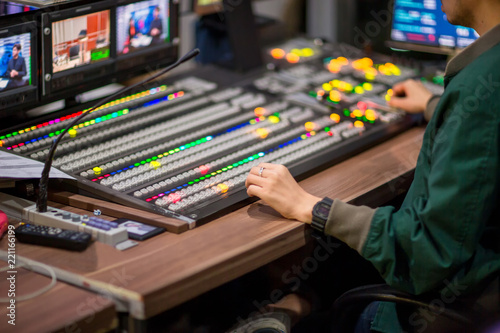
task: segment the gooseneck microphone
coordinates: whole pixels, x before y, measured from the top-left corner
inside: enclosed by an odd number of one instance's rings
[[[38,212],[47,212],[48,185],[49,175],[55,151],[59,143],[66,132],[82,120],[86,115],[120,95],[125,93],[139,86],[147,83],[165,74],[176,67],[198,55],[201,52],[197,48],[190,51],[174,63],[155,74],[133,85],[121,89],[115,93],[99,101],[96,105],[85,111],[71,122],[68,126],[66,126],[53,142],[46,159],[39,184],[39,192],[36,204]]]

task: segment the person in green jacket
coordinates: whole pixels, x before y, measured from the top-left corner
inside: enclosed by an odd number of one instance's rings
[[[488,227],[500,228],[500,0],[442,0],[444,10],[450,23],[474,28],[481,37],[449,62],[445,74],[445,92],[440,98],[436,98],[415,81],[406,81],[393,87],[396,95],[389,104],[412,113],[424,113],[428,123],[418,159],[413,182],[399,210],[392,207],[371,208],[351,205],[338,200],[324,199],[302,190],[285,166],[263,163],[251,169],[246,181],[247,193],[260,198],[287,218],[310,224],[315,228],[344,242],[372,263],[387,283],[394,288],[414,294],[450,289],[454,286],[460,286],[460,294],[476,294],[497,278],[500,271],[500,250],[486,240]],[[375,317],[370,319],[372,332],[394,332],[402,329],[395,323],[393,304],[381,302],[373,312]],[[284,306],[294,306],[294,300]]]

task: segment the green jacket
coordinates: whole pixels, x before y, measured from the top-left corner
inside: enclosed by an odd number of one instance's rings
[[[500,270],[500,253],[485,239],[487,227],[500,227],[500,26],[499,24],[449,62],[445,76],[445,92],[438,102],[433,115],[427,127],[418,159],[413,182],[400,209],[396,211],[393,207],[383,207],[373,210],[367,207],[357,207],[335,200],[325,229],[327,233],[346,242],[374,265],[388,284],[398,289],[416,294],[432,291],[445,290],[447,294],[459,295],[475,292]],[[383,333],[397,330],[396,326],[390,327],[392,306],[383,303],[372,326]]]

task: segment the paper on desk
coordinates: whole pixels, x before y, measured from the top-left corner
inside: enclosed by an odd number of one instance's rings
[[[3,151],[0,151],[0,179],[5,178],[16,178],[21,179],[40,178],[44,165],[43,163]],[[75,178],[53,167],[52,166],[49,176],[51,178],[56,178],[75,179]]]

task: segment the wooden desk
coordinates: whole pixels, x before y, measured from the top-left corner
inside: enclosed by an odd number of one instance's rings
[[[7,308],[10,304],[2,303],[0,309],[0,332],[6,333],[11,332],[35,333],[44,332],[86,332],[107,331],[116,327],[118,322],[113,301],[103,297],[58,281],[49,291],[29,300],[15,302],[15,327],[7,322],[12,319],[6,315],[11,312]],[[51,283],[51,278],[36,273],[23,268],[17,268],[15,274],[15,296],[23,296],[37,291]],[[0,272],[0,298],[7,298],[10,284],[6,277],[12,275],[5,272]],[[5,267],[8,263],[0,260],[0,268]]]
[[[165,233],[144,242],[134,248],[121,252],[101,243],[95,243],[82,253],[71,253],[67,251],[28,245],[18,246],[16,253],[57,268],[61,278],[101,293],[110,295],[129,310],[132,317],[138,319],[147,319],[268,263],[306,244],[310,229],[301,223],[285,219],[259,201],[234,211],[207,224],[180,234]],[[399,185],[410,182],[420,148],[424,128],[414,128],[386,142],[302,181],[301,185],[307,190],[319,196],[328,196],[360,204],[379,205],[397,194]],[[83,210],[69,207],[71,211],[84,213]],[[5,249],[5,244],[0,244],[0,248]]]

